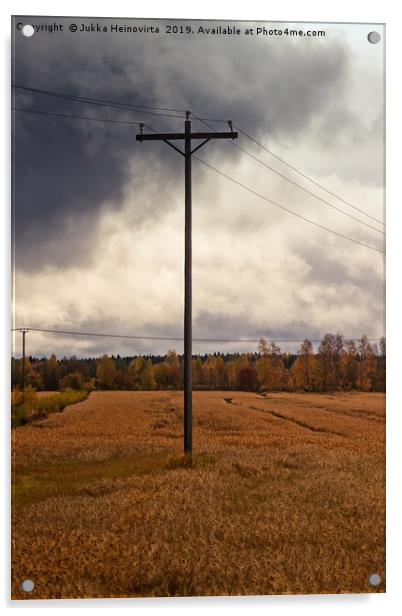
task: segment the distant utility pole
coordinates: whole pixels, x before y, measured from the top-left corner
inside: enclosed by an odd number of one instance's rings
[[[25,390],[25,359],[26,361],[25,352],[25,338],[26,334],[29,330],[26,328],[21,328],[20,331],[22,334],[22,383],[21,383],[23,393]]]
[[[226,132],[191,132],[190,111],[186,111],[185,133],[173,133],[143,134],[143,124],[140,124],[140,134],[135,135],[138,142],[147,141],[163,141],[184,156],[185,162],[185,282],[184,305],[184,453],[188,455],[192,454],[192,184],[191,161],[192,154],[212,139],[223,139],[230,138],[234,139],[238,137],[238,133],[232,130],[232,121],[228,121],[231,130]],[[184,140],[184,151],[174,145],[171,140]],[[192,149],[192,140],[203,140],[197,146]]]

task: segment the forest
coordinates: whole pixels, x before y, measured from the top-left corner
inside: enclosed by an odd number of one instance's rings
[[[322,392],[333,391],[385,392],[385,366],[386,362],[385,339],[380,339],[378,343],[371,343],[365,334],[358,340],[345,340],[341,334],[328,333],[323,337],[316,350],[308,339],[303,341],[297,353],[282,352],[277,344],[261,337],[256,352],[231,354],[218,353],[193,356],[192,369],[192,381],[194,390],[288,391]],[[83,390],[180,390],[183,386],[183,357],[170,349],[166,356],[142,355],[127,357],[105,355],[95,358],[64,357],[59,359],[53,354],[49,357],[37,358],[30,356],[25,359],[25,385],[39,391],[56,391],[68,389]],[[22,358],[12,358],[12,387],[22,387]]]

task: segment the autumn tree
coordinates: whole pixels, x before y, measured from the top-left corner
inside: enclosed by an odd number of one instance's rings
[[[63,377],[60,381],[60,388],[64,389],[69,388],[73,389],[78,390],[82,389],[83,385],[83,381],[82,374],[77,371],[75,372],[69,373]]]
[[[321,341],[318,350],[317,357],[320,375],[322,379],[322,389],[325,391],[336,391],[340,385],[340,367],[339,363],[341,352],[343,348],[343,337],[339,334],[333,334],[327,333]]]
[[[262,357],[268,356],[269,352],[269,348],[268,341],[263,337],[259,339],[258,346],[258,352]]]
[[[236,362],[232,360],[228,361],[225,365],[225,373],[226,385],[229,390],[233,390],[236,389],[237,383],[237,375]]]
[[[215,356],[215,367],[214,365],[216,375],[215,380],[215,385],[216,389],[221,390],[226,389],[226,375],[224,359],[221,355]]]
[[[267,387],[265,383],[268,383],[270,379],[270,373],[271,363],[269,360],[269,349],[267,340],[264,338],[260,338],[258,345],[258,352],[260,356],[256,363],[256,367],[257,375],[258,382],[261,387]]]
[[[203,380],[206,385],[208,389],[215,390],[224,389],[226,380],[224,360],[221,356],[212,355],[208,357],[203,366]]]
[[[153,369],[154,371],[154,376],[157,388],[161,390],[168,389],[170,380],[170,368],[165,362],[156,363]]]
[[[180,363],[179,359],[175,350],[169,350],[166,357],[165,356],[165,361],[168,366],[169,370],[169,386],[174,389],[178,389],[180,385],[181,377],[181,370]]]
[[[55,354],[52,354],[46,363],[46,372],[45,377],[46,389],[51,391],[58,390],[59,386],[59,365]]]
[[[214,357],[209,355],[203,365],[202,376],[203,382],[208,390],[215,389],[214,382],[215,381],[214,374]]]
[[[339,362],[341,385],[341,390],[354,390],[358,387],[357,383],[358,375],[359,355],[357,345],[354,340],[347,340],[345,343],[345,349],[342,351]]]
[[[249,367],[250,363],[249,355],[246,353],[242,353],[236,358],[235,363],[236,368],[237,372],[242,369],[242,368]]]
[[[155,379],[153,366],[151,358],[149,358],[145,361],[143,369],[141,373],[141,386],[143,390],[151,390],[155,389],[156,385],[156,381]]]
[[[192,360],[192,382],[194,389],[198,389],[202,388],[203,382],[204,384],[203,377],[203,364],[201,359],[202,358],[198,357]]]
[[[145,367],[145,360],[142,356],[138,356],[131,361],[128,368],[127,373],[127,381],[129,385],[130,389],[138,390],[142,388],[142,373]]]
[[[358,388],[363,391],[371,391],[373,388],[373,382],[375,378],[376,368],[376,361],[373,349],[368,340],[367,336],[363,335],[358,344],[358,350],[359,360],[357,378]]]
[[[240,390],[251,391],[255,391],[257,387],[257,372],[255,368],[251,366],[247,366],[240,369],[237,374],[237,383]]]
[[[317,360],[314,354],[312,342],[305,338],[298,352],[298,356],[291,369],[292,376],[295,389],[307,391],[313,391],[319,387],[319,381]]]
[[[261,338],[258,345],[258,350],[260,356],[256,363],[256,367],[259,385],[265,389],[272,390],[281,390],[286,388],[287,382],[287,374],[284,365],[280,347],[274,342],[269,343],[263,338]]]
[[[112,389],[115,384],[117,373],[115,362],[113,358],[108,356],[105,353],[97,362],[97,367],[96,374],[98,387],[102,389]]]
[[[25,384],[29,386],[36,390],[41,389],[42,385],[42,378],[40,373],[35,368],[31,363],[28,363],[28,366],[26,366]]]

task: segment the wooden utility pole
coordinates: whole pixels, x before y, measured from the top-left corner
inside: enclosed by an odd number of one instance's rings
[[[136,135],[136,140],[140,142],[147,141],[163,141],[184,156],[185,162],[185,279],[184,302],[184,454],[191,456],[192,450],[192,181],[191,158],[193,153],[212,139],[225,139],[230,138],[234,139],[238,137],[238,132],[233,132],[232,122],[228,121],[231,130],[226,132],[191,132],[190,112],[186,111],[186,116],[184,133],[171,133],[143,134],[143,124],[140,124],[140,134]],[[170,141],[184,140],[184,152]],[[203,140],[197,145],[192,149],[192,140]]]

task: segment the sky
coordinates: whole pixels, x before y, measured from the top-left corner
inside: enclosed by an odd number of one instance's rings
[[[229,130],[223,120],[232,119],[235,125],[300,171],[376,219],[384,218],[384,119],[383,26],[351,24],[261,24],[268,28],[325,29],[326,37],[283,37],[165,34],[165,24],[198,26],[229,25],[244,29],[259,26],[250,22],[224,23],[34,17],[14,20],[35,25],[62,23],[64,32],[39,31],[29,39],[14,31],[12,83],[38,89],[129,104],[192,111],[194,130],[210,130],[193,116],[204,117],[215,130]],[[23,327],[164,337],[182,336],[184,268],[184,158],[162,142],[135,142],[136,126],[13,112],[14,327]],[[384,333],[384,289],[383,254],[317,227],[257,196],[193,159],[193,334],[195,338],[254,339],[318,339],[328,332],[341,332],[347,337],[381,337]],[[335,232],[382,251],[385,245],[382,225],[315,186],[239,132],[236,148],[230,141],[213,140],[197,152],[199,158],[263,196]],[[170,347],[182,352],[181,342],[90,338],[29,332],[27,350],[31,355],[77,355],[165,353]],[[18,109],[145,123],[144,131],[183,131],[185,120],[75,102],[15,88],[13,104]],[[255,351],[256,343],[194,343],[193,352]],[[110,33],[110,25],[159,26],[160,33]],[[363,223],[350,218],[273,173],[264,163]],[[68,25],[74,23],[107,25],[108,32],[69,32]],[[379,44],[370,44],[366,36],[373,28],[383,36]],[[20,354],[20,334],[15,335],[14,353]],[[280,344],[284,350],[295,350],[298,344]]]

